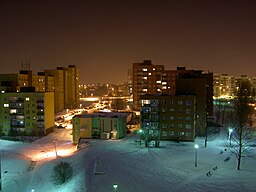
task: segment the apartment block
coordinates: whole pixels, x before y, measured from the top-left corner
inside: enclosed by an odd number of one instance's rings
[[[4,88],[5,87],[1,87],[0,100],[0,127],[3,135],[25,135],[42,136],[47,134],[53,131],[54,123],[54,92],[35,92],[34,87],[22,87],[20,92],[6,92]]]
[[[58,69],[54,69],[44,70],[45,77],[46,76],[53,76],[54,78],[54,109],[55,113],[57,113],[63,111],[65,109],[64,100],[64,94],[65,84],[64,80],[65,76],[65,70],[57,68]]]
[[[147,134],[159,134],[160,140],[188,141],[194,141],[195,137],[196,127],[195,125],[196,121],[196,96],[194,95],[158,95],[149,94],[141,96],[141,111],[140,109],[141,116],[141,129]]]
[[[132,87],[134,110],[139,110],[140,106],[139,100],[141,95],[150,94],[155,94],[162,93],[162,73],[164,70],[164,66],[162,65],[156,65],[152,64],[151,60],[145,60],[141,63],[133,63],[133,87]]]
[[[239,82],[242,81],[246,81],[250,83],[251,84],[252,96],[255,97],[256,83],[256,77],[249,77],[246,75],[235,76],[226,74],[214,74],[213,80],[214,88],[214,97],[217,99],[232,99],[236,94],[237,90],[239,86]]]
[[[133,94],[134,110],[138,109],[141,105],[140,100],[142,95],[149,94],[154,94],[177,95],[195,95],[197,98],[197,104],[196,113],[198,118],[196,122],[197,131],[196,134],[201,136],[205,135],[206,126],[207,120],[207,116],[213,116],[213,73],[205,73],[201,70],[188,70],[184,67],[177,67],[176,70],[165,70],[163,65],[153,65],[150,60],[146,60],[141,63],[133,63]]]
[[[70,109],[78,108],[79,106],[79,72],[78,68],[74,65],[67,65],[69,66],[65,69],[67,70],[66,77],[67,81],[66,79],[67,88],[65,94],[66,96],[64,97],[68,99],[66,101],[65,104],[65,108],[72,108]]]

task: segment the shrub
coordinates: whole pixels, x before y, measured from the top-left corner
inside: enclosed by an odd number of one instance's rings
[[[52,181],[56,186],[61,185],[67,181],[72,178],[73,172],[73,170],[70,164],[70,163],[65,162],[61,162],[59,163],[53,168]]]

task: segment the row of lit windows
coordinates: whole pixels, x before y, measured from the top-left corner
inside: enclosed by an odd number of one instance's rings
[[[11,105],[9,104],[4,104],[3,106],[4,108],[15,107],[23,107],[25,106],[21,103],[14,103],[16,104],[12,103]],[[39,107],[44,107],[44,104],[32,104],[31,106],[34,107],[38,106]],[[31,104],[26,104],[25,107],[30,107],[30,105]]]
[[[10,101],[16,101],[20,99],[21,100],[23,100],[24,98],[14,97],[8,97],[10,98],[5,97],[4,100],[5,101],[9,100]],[[35,100],[36,98],[32,97],[34,98],[26,97],[25,98],[25,102],[26,101],[30,101],[30,99]],[[37,98],[38,102],[39,101],[43,101],[44,99],[42,96],[41,98]]]
[[[142,104],[150,104],[157,105],[159,104],[159,100],[154,100],[144,99],[146,100],[141,100],[142,102]],[[190,100],[182,101],[184,100],[178,100],[177,103],[178,105],[182,105],[185,104],[186,106],[190,106],[192,105],[192,101]],[[161,104],[163,105],[167,105],[167,101],[166,100],[162,100]],[[175,100],[170,100],[169,104],[173,104],[171,105],[175,104]]]
[[[8,116],[4,116],[4,120],[5,118],[6,120],[11,118]],[[37,119],[36,115],[35,117],[34,115],[33,120],[36,120]],[[38,118],[39,119],[43,120],[44,118],[42,116],[38,116],[43,118]],[[30,116],[26,116],[26,119],[30,119]]]
[[[191,109],[186,109],[186,114],[191,114]],[[169,112],[170,111],[172,113],[176,112],[175,111],[175,109],[174,108],[170,108]],[[183,109],[180,108],[176,111],[178,111],[178,113],[183,113]],[[162,108],[162,112],[165,113],[167,112],[167,109],[166,108]],[[147,112],[146,110],[145,112]]]
[[[191,129],[192,125],[191,127],[191,124],[185,124],[185,125],[180,123],[178,124],[177,125],[178,128],[182,128]],[[163,123],[162,123],[161,127],[164,129],[168,128],[167,127],[167,124]],[[170,125],[169,123],[169,128],[175,128],[175,124],[171,123]]]
[[[181,120],[191,121],[192,118],[190,116],[186,116],[185,119],[183,116],[179,116],[178,115],[177,120],[183,121]],[[162,119],[163,121],[167,120],[166,116],[162,116]],[[168,117],[171,119],[169,120],[175,120],[175,117],[173,116]]]
[[[184,136],[191,136],[191,132],[179,132],[169,131],[169,136],[175,136],[173,135]],[[168,136],[168,132],[166,131],[162,131],[162,136]]]

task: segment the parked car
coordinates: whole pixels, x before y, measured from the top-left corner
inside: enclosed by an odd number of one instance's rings
[[[56,127],[59,129],[64,129],[66,127],[64,125],[60,124]]]

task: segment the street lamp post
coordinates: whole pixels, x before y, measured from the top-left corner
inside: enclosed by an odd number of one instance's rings
[[[199,145],[197,144],[194,145],[195,149],[195,167],[197,167],[197,150],[199,147]]]
[[[117,191],[118,185],[117,184],[113,184],[114,191]]]
[[[231,140],[233,129],[234,128],[230,128],[228,129],[229,133],[229,143],[231,147]]]
[[[55,139],[53,140],[55,149],[56,157],[57,159],[57,153],[56,144],[56,140]]]
[[[140,140],[139,141],[141,146],[141,135],[143,131],[141,130],[143,129],[139,129],[139,136]]]

